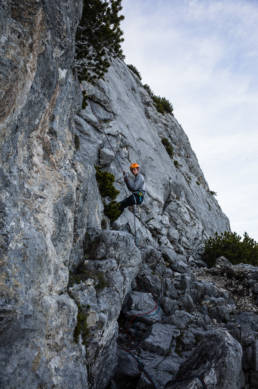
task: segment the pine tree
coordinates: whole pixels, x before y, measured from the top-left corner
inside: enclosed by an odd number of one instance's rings
[[[124,58],[121,46],[123,39],[123,33],[120,28],[120,23],[125,17],[118,14],[122,9],[121,0],[84,0],[82,17],[76,33],[76,54],[75,65],[80,81],[85,80],[93,82],[97,79],[102,78],[110,65],[110,59],[115,57]]]

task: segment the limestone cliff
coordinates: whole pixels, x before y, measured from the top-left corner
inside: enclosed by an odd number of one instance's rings
[[[245,328],[246,334],[244,338],[245,366],[251,385],[257,378],[254,357],[258,347],[255,337],[258,331],[256,312],[242,317],[230,293],[206,277],[205,268],[200,276],[197,270],[204,265],[198,256],[206,236],[229,229],[229,223],[209,188],[185,133],[173,115],[158,113],[149,94],[136,76],[121,59],[114,60],[106,76],[94,86],[83,81],[80,85],[73,71],[76,31],[82,11],[82,0],[2,0],[0,4],[0,98],[1,102],[0,117],[0,231],[0,388],[53,388],[64,389],[97,388],[168,388],[191,387],[226,388],[242,388],[244,383],[241,361],[242,349],[236,327]],[[126,195],[121,169],[127,170],[129,162],[139,162],[146,180],[147,192],[144,202],[135,214],[129,208],[112,224],[104,214],[104,203],[96,179],[96,164],[116,177],[115,187],[120,191],[118,201]],[[165,147],[166,142],[173,148],[173,154],[169,155]],[[200,357],[198,361],[191,353],[197,348]],[[255,280],[249,292],[256,294]],[[256,269],[251,269],[252,279],[256,279]],[[197,370],[191,373],[193,364]]]

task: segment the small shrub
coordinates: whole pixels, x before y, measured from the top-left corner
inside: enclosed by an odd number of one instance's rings
[[[153,101],[156,108],[158,112],[159,112],[162,114],[170,113],[171,115],[173,112],[173,107],[171,103],[164,97],[157,96],[153,95],[155,96],[152,96]]]
[[[256,266],[258,265],[258,243],[253,240],[246,232],[242,238],[236,233],[229,232],[225,232],[220,235],[216,233],[214,237],[207,240],[206,239],[204,252],[202,256],[203,260],[207,263],[208,266],[214,266],[217,258],[221,256],[225,256],[232,264],[245,263],[250,264]]]
[[[128,65],[127,65],[130,70],[141,80],[142,78],[139,71],[137,69],[134,65],[130,64]]]
[[[113,222],[121,215],[121,211],[119,205],[119,203],[115,201],[111,201],[109,204],[105,204],[104,207],[104,214],[109,218],[111,222]]]
[[[176,168],[179,168],[179,162],[176,160],[174,160],[174,164]]]
[[[149,85],[147,84],[142,85],[149,94],[153,101],[154,105],[158,112],[162,113],[160,114],[164,114],[168,113],[173,114],[173,107],[171,103],[164,97],[156,96],[152,91]]]
[[[209,191],[210,194],[214,196],[218,195],[217,194],[217,193],[213,191]]]
[[[149,85],[148,84],[144,84],[143,86],[146,91],[147,91],[152,98],[154,95]]]
[[[197,183],[195,184],[200,185],[200,182],[198,181],[195,182]]]
[[[113,201],[112,201],[108,204],[104,203],[104,214],[109,218],[111,222],[115,221],[121,214],[121,211],[118,202],[114,201],[117,196],[120,193],[113,185],[115,178],[113,174],[106,172],[101,171],[101,167],[95,166],[96,172],[96,179],[98,183],[100,193],[102,197],[108,197],[112,199]]]
[[[171,159],[173,158],[174,152],[173,147],[170,142],[169,142],[167,138],[162,138],[162,143],[166,149],[167,152]]]
[[[119,14],[122,9],[121,0],[83,0],[83,7],[82,16],[76,34],[76,53],[74,66],[80,81],[85,80],[93,83],[98,79],[103,78],[109,67],[111,62],[111,58],[124,58],[121,45],[123,41],[123,33],[120,27],[121,22],[125,17]]]
[[[115,188],[113,184],[115,180],[115,179],[114,175],[108,172],[102,171],[100,167],[96,166],[95,165],[96,173],[96,179],[98,183],[99,190],[102,197],[109,197],[113,200],[115,199],[120,192]]]

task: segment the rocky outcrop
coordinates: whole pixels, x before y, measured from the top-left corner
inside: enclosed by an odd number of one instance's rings
[[[75,35],[82,9],[82,1],[3,0],[0,5],[1,31],[0,49],[1,99],[0,124],[0,269],[0,388],[86,389],[119,388],[163,388],[167,385],[179,385],[176,381],[186,377],[189,385],[201,385],[202,381],[234,389],[238,383],[254,388],[257,383],[257,311],[251,308],[257,303],[256,269],[248,267],[219,267],[208,271],[199,256],[205,238],[216,232],[229,231],[229,223],[209,188],[185,133],[173,115],[158,113],[151,97],[138,78],[121,60],[114,60],[105,78],[93,86],[83,81],[80,85],[72,70],[75,50]],[[122,170],[127,170],[129,162],[139,162],[146,181],[147,191],[143,204],[135,211],[128,209],[112,224],[104,212],[104,205],[110,203],[111,198],[102,198],[96,179],[96,164],[104,171],[114,174],[118,201],[127,195],[122,177]],[[245,298],[249,298],[248,312],[242,312],[244,308],[233,296],[240,274]],[[240,363],[242,346],[243,350],[243,368],[246,379],[245,384]],[[214,354],[207,352],[214,344]],[[202,355],[208,360],[205,364]]]
[[[74,79],[71,68],[74,56],[74,38],[81,11],[81,1],[69,1],[61,2],[29,0],[23,1],[2,1],[0,5],[1,23],[0,62],[1,85],[0,144],[0,186],[1,227],[0,324],[0,357],[1,363],[0,386],[7,388],[55,388],[87,387],[87,373],[82,352],[72,338],[77,316],[77,306],[67,293],[70,254],[74,243],[74,211],[77,199],[76,189],[79,181],[74,160],[73,117],[80,99],[78,85]]]
[[[150,388],[167,388],[194,387],[221,388],[224,384],[226,388],[242,388],[243,378],[241,362],[242,354],[241,339],[236,339],[237,326],[232,316],[236,314],[236,306],[232,297],[227,291],[217,287],[213,283],[206,281],[198,281],[189,265],[186,270],[182,268],[178,271],[171,268],[170,264],[160,251],[153,249],[149,251],[133,286],[134,291],[128,297],[119,320],[120,327],[119,342],[120,351],[118,357],[123,359],[119,363],[113,380],[118,389],[122,388],[126,381],[129,388],[134,387],[140,388],[145,386],[147,381]],[[129,354],[127,361],[128,372],[125,367],[125,351]],[[136,362],[137,368],[137,374],[134,366]],[[135,372],[133,376],[131,371]]]
[[[208,389],[215,388],[234,388],[239,389],[242,387],[241,376],[241,366],[242,350],[240,344],[227,332],[219,330],[212,332],[207,332],[206,336],[200,343],[188,360],[181,365],[174,381],[166,385],[166,389],[195,388],[204,388]]]
[[[138,244],[143,247],[148,244],[157,247],[161,245],[172,249],[178,253],[189,256],[198,253],[205,237],[229,229],[229,222],[221,210],[205,179],[186,135],[172,114],[164,115],[157,112],[151,97],[141,83],[138,77],[120,60],[114,60],[110,69],[106,76],[104,81],[100,81],[95,87],[82,81],[82,89],[88,97],[86,107],[80,111],[76,119],[76,132],[80,139],[80,147],[77,152],[79,156],[85,152],[91,159],[91,163],[100,165],[116,176],[116,188],[121,191],[118,200],[127,195],[122,178],[122,169],[128,170],[129,163],[136,160],[140,163],[142,172],[145,176],[147,187],[147,194],[138,214],[136,225]],[[113,228],[134,231],[134,222],[132,213],[126,211],[124,215],[118,219]],[[162,142],[165,138],[173,150],[172,156],[168,154]]]
[[[135,246],[133,238],[127,233],[123,232],[94,230],[89,229],[87,233],[84,246],[86,258],[74,272],[70,274],[70,282],[69,293],[78,306],[77,325],[75,329],[75,339],[81,346],[86,348],[88,373],[91,387],[97,388],[106,387],[113,373],[116,363],[116,344],[118,328],[117,322],[122,306],[125,297],[131,288],[131,283],[138,272],[141,259],[140,252]]]
[[[258,382],[257,356],[258,319],[257,282],[258,276],[257,267],[245,264],[232,265],[226,258],[221,257],[216,260],[216,266],[209,269],[199,269],[195,273],[199,281],[206,282],[212,282],[219,289],[227,290],[230,294],[234,303],[235,307],[226,318],[224,315],[224,321],[234,337],[241,343],[243,350],[243,368],[246,379],[246,385],[250,384],[250,388],[255,388]],[[215,309],[210,305],[211,309]],[[225,313],[225,307],[223,309]]]
[[[199,269],[196,273],[199,280],[209,280],[215,283],[219,287],[229,290],[234,297],[235,303],[239,311],[243,311],[246,310],[256,312],[258,311],[258,267],[247,264],[232,265],[224,256],[216,259],[216,266],[209,269]]]

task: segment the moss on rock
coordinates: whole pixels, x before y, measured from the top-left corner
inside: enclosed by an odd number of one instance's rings
[[[82,264],[77,268],[75,272],[70,272],[69,277],[69,285],[70,287],[74,285],[75,284],[79,284],[80,282],[84,282],[88,279],[93,279],[94,281],[96,290],[103,290],[104,288],[109,286],[109,284],[103,272],[89,269],[84,265],[86,264]]]
[[[79,340],[79,336],[81,335],[83,344],[86,345],[87,343],[88,337],[89,339],[90,330],[87,323],[87,314],[85,313],[80,305],[78,305],[77,322],[77,324],[74,330],[74,340],[77,344]]]

